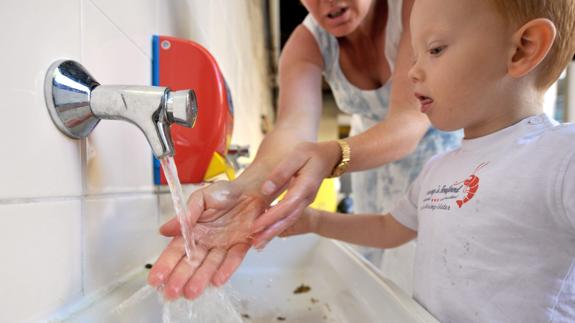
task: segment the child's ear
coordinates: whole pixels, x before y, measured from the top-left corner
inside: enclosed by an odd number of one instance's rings
[[[516,78],[524,76],[540,64],[546,56],[553,44],[556,34],[556,29],[554,25],[550,20],[543,18],[538,18],[528,22],[515,32],[513,39],[514,51],[508,65],[508,71],[511,76]]]

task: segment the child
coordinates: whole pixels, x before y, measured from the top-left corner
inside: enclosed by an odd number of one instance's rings
[[[442,322],[575,322],[575,126],[558,124],[541,113],[544,92],[559,76],[574,55],[575,5],[574,0],[417,0],[412,11],[411,28],[415,60],[409,73],[422,109],[436,128],[448,131],[464,128],[465,137],[460,149],[434,157],[427,164],[402,201],[387,215],[348,216],[307,209],[303,217],[285,232],[283,236],[312,232],[328,237],[359,244],[385,248],[394,247],[418,237],[414,279],[414,298]]]

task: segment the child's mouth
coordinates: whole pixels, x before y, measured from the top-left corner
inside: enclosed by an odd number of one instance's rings
[[[430,109],[433,102],[433,99],[431,98],[418,93],[415,93],[416,98],[420,101],[421,106],[420,109],[422,113],[426,113]]]

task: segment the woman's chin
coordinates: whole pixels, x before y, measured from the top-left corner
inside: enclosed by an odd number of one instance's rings
[[[328,21],[325,26],[321,26],[333,36],[337,38],[347,36],[352,33],[355,29],[354,25],[353,25],[352,21],[350,21],[343,23],[335,25],[332,24]]]
[[[345,37],[346,36],[350,34],[349,28],[336,27],[328,30],[331,35],[337,38]]]

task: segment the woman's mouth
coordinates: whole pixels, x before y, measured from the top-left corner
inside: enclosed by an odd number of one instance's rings
[[[422,113],[425,113],[430,110],[433,102],[434,102],[433,99],[427,96],[417,93],[415,93],[416,98],[420,101],[421,106],[420,109]]]
[[[335,8],[330,11],[327,15],[327,17],[331,19],[335,19],[344,15],[348,8],[346,7],[338,7],[340,8]]]

